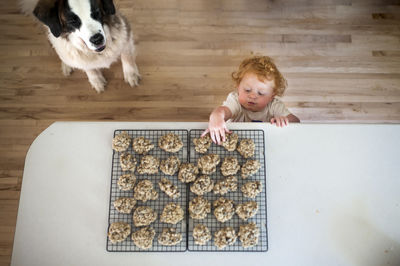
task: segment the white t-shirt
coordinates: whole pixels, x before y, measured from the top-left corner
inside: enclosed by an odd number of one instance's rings
[[[229,108],[232,114],[230,121],[235,122],[269,122],[271,118],[281,116],[286,116],[292,113],[288,110],[285,106],[283,102],[276,98],[275,98],[269,103],[267,105],[262,111],[256,112],[251,111],[244,108],[240,105],[237,92],[231,92],[223,103],[222,105]]]

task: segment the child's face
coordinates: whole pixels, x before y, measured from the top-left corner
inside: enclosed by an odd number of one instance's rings
[[[263,110],[269,102],[271,102],[274,97],[275,96],[273,92],[275,85],[274,80],[270,80],[260,81],[256,74],[250,72],[245,74],[240,83],[238,87],[238,93],[239,103],[246,109],[255,112]]]

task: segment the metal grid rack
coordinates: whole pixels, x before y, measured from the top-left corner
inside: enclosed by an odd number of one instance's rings
[[[224,223],[217,221],[213,213],[214,208],[212,206],[211,211],[205,219],[197,220],[193,220],[189,215],[188,232],[188,251],[218,251],[241,252],[239,251],[252,252],[267,251],[268,247],[267,229],[266,190],[266,181],[264,141],[264,132],[261,130],[233,130],[239,137],[239,141],[245,138],[249,138],[253,140],[255,144],[255,154],[253,158],[259,161],[261,166],[258,172],[254,175],[246,179],[241,178],[239,171],[236,176],[238,180],[238,188],[236,192],[229,192],[222,196],[234,201],[235,205],[251,200],[255,200],[258,204],[259,208],[257,214],[246,221],[241,220],[236,214],[228,221]],[[226,247],[220,250],[214,245],[214,233],[218,230],[224,227],[229,226],[233,227],[236,233],[238,233],[240,225],[249,223],[254,221],[260,230],[259,242],[256,246],[249,248],[243,248],[238,238],[234,245]],[[213,143],[206,154],[197,153],[194,148],[193,139],[200,137],[203,130],[190,130],[190,140],[189,144],[190,150],[189,161],[197,165],[197,161],[202,155],[214,153],[220,155],[220,163],[217,167],[217,171],[209,176],[215,182],[225,177],[220,173],[220,167],[225,157],[230,156],[236,157],[241,165],[246,161],[237,151],[231,152],[220,146]],[[202,224],[208,227],[213,238],[204,245],[199,245],[195,244],[192,233],[194,227],[198,224]],[[255,199],[251,199],[244,197],[240,189],[245,182],[259,180],[262,185],[262,191]],[[221,196],[210,192],[202,196],[212,203]],[[188,201],[197,196],[193,192],[188,192]]]
[[[167,176],[159,170],[158,174],[144,175],[140,175],[135,171],[135,175],[137,179],[136,183],[144,179],[148,179],[153,183],[154,189],[158,192],[159,196],[157,200],[150,200],[145,203],[138,201],[135,207],[140,206],[148,206],[157,212],[157,220],[150,225],[156,232],[153,242],[152,248],[146,250],[140,249],[135,245],[131,239],[131,234],[125,241],[114,244],[107,238],[106,250],[112,252],[133,252],[137,251],[144,252],[178,252],[187,250],[187,215],[186,211],[184,219],[175,225],[168,224],[160,222],[160,216],[165,205],[171,202],[175,202],[181,206],[183,210],[187,210],[187,190],[186,185],[179,181],[177,177],[177,173],[173,176]],[[114,130],[114,137],[124,131],[126,131],[132,139],[136,137],[142,136],[151,141],[156,146],[147,154],[153,156],[161,160],[165,159],[172,155],[176,155],[182,162],[187,162],[188,150],[188,130]],[[117,183],[120,176],[127,172],[123,172],[120,166],[120,161],[119,157],[121,153],[113,151],[110,195],[109,210],[109,225],[114,222],[122,221],[130,223],[132,233],[140,228],[134,226],[132,218],[133,212],[130,214],[124,214],[120,213],[114,208],[113,203],[118,197],[133,197],[133,191],[123,191],[119,190]],[[163,150],[158,147],[158,138],[168,133],[175,133],[180,137],[184,145],[182,149],[177,153],[170,153]],[[159,244],[157,240],[158,236],[165,227],[171,228],[175,228],[177,232],[182,234],[182,241],[178,244],[174,246],[164,246]],[[158,182],[162,177],[166,177],[171,180],[173,184],[177,186],[181,194],[179,198],[175,199],[171,199],[163,192],[159,188]],[[133,155],[139,163],[142,156],[135,153],[130,146],[127,151]]]

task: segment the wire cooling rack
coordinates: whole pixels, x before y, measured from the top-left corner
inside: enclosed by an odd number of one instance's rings
[[[153,183],[154,189],[158,192],[159,196],[157,200],[150,200],[145,203],[139,200],[134,208],[140,206],[148,206],[157,212],[157,220],[150,225],[155,231],[155,235],[152,248],[146,250],[140,249],[136,246],[129,235],[127,239],[122,242],[114,244],[107,238],[106,250],[112,252],[133,252],[137,251],[144,252],[178,252],[187,250],[187,211],[187,190],[186,185],[178,180],[177,173],[172,176],[167,176],[159,170],[157,174],[147,174],[141,175],[134,171],[137,178],[136,185],[140,180],[148,179]],[[126,131],[132,139],[136,137],[142,136],[150,140],[155,147],[146,155],[151,155],[159,159],[160,161],[173,155],[178,156],[181,162],[187,162],[188,158],[188,130],[114,130],[114,137],[124,131]],[[120,197],[133,197],[133,191],[123,191],[119,190],[117,183],[120,176],[128,172],[123,172],[120,166],[120,152],[113,151],[109,211],[109,225],[114,222],[127,222],[131,227],[131,231],[134,232],[140,229],[134,226],[132,218],[134,209],[130,215],[120,213],[115,209],[113,204],[116,199]],[[160,216],[165,205],[171,202],[174,202],[180,205],[184,211],[184,219],[175,225],[160,222]],[[182,149],[177,153],[170,153],[163,150],[158,147],[158,139],[168,133],[175,133],[180,137],[184,145]],[[174,246],[163,246],[158,243],[158,236],[165,227],[171,228],[175,228],[177,233],[182,233],[182,241],[178,244]],[[167,177],[179,189],[181,196],[176,199],[169,198],[165,193],[160,190],[158,183],[162,177]],[[130,145],[127,151],[133,155],[138,160],[138,165],[143,155],[136,154]]]
[[[238,144],[242,139],[249,138],[255,142],[255,155],[251,158],[259,161],[261,166],[258,172],[252,176],[244,180],[240,175],[240,170],[236,175],[238,182],[238,187],[236,192],[229,192],[224,195],[214,194],[213,191],[203,195],[211,204],[211,211],[205,219],[195,220],[188,216],[189,221],[188,226],[188,251],[223,251],[238,252],[243,251],[248,252],[267,251],[268,247],[267,226],[266,192],[265,155],[264,132],[261,130],[233,130],[239,137]],[[239,231],[239,226],[250,222],[255,222],[257,226],[260,230],[260,234],[258,244],[253,247],[247,248],[243,248],[238,238],[232,246],[227,246],[220,250],[214,245],[214,233],[223,227],[230,226],[234,228],[236,235]],[[256,215],[246,221],[241,220],[236,214],[228,221],[224,223],[217,221],[213,213],[213,202],[221,196],[233,200],[236,205],[251,200],[255,200],[258,204],[259,209]],[[220,167],[224,158],[228,156],[233,156],[238,159],[239,164],[242,165],[246,160],[237,151],[231,152],[220,146],[213,143],[206,154],[218,154],[220,158],[220,163],[217,167],[217,171],[209,176],[215,183],[225,177],[221,174]],[[193,238],[193,228],[198,224],[202,224],[208,227],[212,236],[212,240],[208,241],[206,245],[196,245]],[[251,199],[244,197],[240,189],[247,181],[259,181],[262,185],[262,191],[255,199]],[[204,130],[199,130],[195,129],[190,131],[190,140],[189,145],[190,149],[189,162],[196,164],[198,159],[205,154],[201,154],[195,151],[193,141],[194,138],[198,138]],[[198,196],[189,191],[188,201]]]

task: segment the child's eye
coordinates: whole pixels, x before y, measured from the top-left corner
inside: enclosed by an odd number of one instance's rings
[[[252,90],[248,88],[245,89],[246,92],[250,92]]]
[[[262,96],[266,94],[265,93],[259,92],[258,91],[258,95]]]

